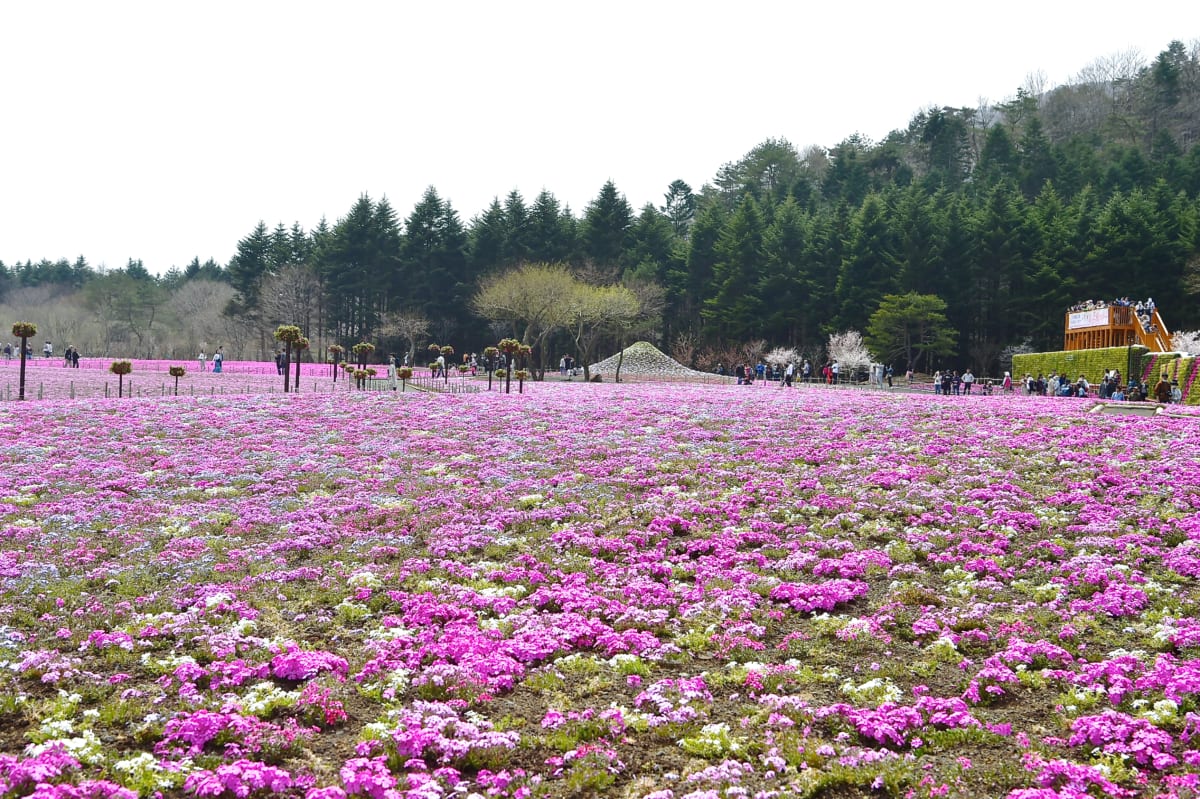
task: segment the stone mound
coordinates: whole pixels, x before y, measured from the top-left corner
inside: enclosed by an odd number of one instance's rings
[[[696,378],[715,379],[715,375],[691,369],[680,364],[648,342],[640,341],[631,345],[624,350],[621,365],[621,376],[649,378],[657,377],[668,378]],[[601,374],[604,380],[614,379],[621,355],[617,354],[589,366],[590,374]]]

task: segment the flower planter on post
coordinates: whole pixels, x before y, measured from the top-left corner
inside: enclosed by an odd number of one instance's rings
[[[401,392],[405,391],[407,379],[411,379],[413,372],[412,367],[402,367],[397,370],[397,375],[401,381]]]
[[[440,347],[440,353],[443,358],[441,365],[441,369],[443,374],[444,382],[448,384],[448,366],[450,359],[454,354],[454,348],[448,345]]]
[[[301,367],[300,358],[300,352],[307,349],[311,345],[308,338],[302,336],[294,342],[294,348],[296,351],[296,367],[294,387],[294,392],[299,392]]]
[[[365,390],[366,386],[366,382],[368,375],[368,370],[364,369],[356,369],[352,372],[355,379],[356,387],[360,390]]]
[[[345,350],[341,345],[333,344],[328,348],[331,358],[331,369],[334,382],[336,382],[338,373],[338,369],[341,357]]]
[[[37,329],[35,324],[28,322],[18,322],[12,325],[12,333],[21,339],[20,348],[20,360],[19,391],[18,400],[25,400],[26,368],[26,358],[27,342],[30,337],[36,335]]]
[[[365,341],[360,341],[351,348],[356,357],[357,363],[357,368],[361,370],[366,368],[366,363],[367,359],[375,350],[375,345]]]
[[[523,383],[529,376],[529,371],[525,369],[518,369],[515,374],[518,379],[519,387],[519,393],[523,394]]]
[[[274,338],[279,341],[285,343],[285,363],[290,364],[291,359],[292,345],[297,341],[303,337],[300,328],[294,325],[280,325],[274,332]],[[289,389],[290,377],[285,367],[283,385],[284,393],[288,393]]]
[[[120,399],[123,395],[123,378],[126,374],[130,374],[132,370],[132,365],[130,361],[126,360],[113,361],[110,367],[110,372],[118,376],[119,382],[119,391],[118,396]]]
[[[488,391],[491,391],[493,374],[495,367],[495,360],[499,352],[498,347],[490,346],[483,349],[483,355],[485,359],[486,368],[488,375]]]
[[[431,379],[438,377],[438,369],[439,367],[436,360],[440,353],[441,347],[435,343],[429,345],[427,349],[434,360],[430,362],[431,375]]]
[[[526,370],[527,374],[531,374],[529,369],[532,351],[532,346],[521,344],[516,352],[519,359],[519,364],[521,368]]]
[[[178,397],[178,386],[179,378],[186,374],[186,369],[181,366],[170,366],[168,372],[174,379],[174,395]]]
[[[497,371],[497,376],[500,377],[500,371],[504,371],[505,387],[505,393],[511,393],[511,376],[515,365],[513,359],[522,346],[518,340],[510,338],[504,338],[498,344],[498,349],[506,355],[506,360],[505,369]]]

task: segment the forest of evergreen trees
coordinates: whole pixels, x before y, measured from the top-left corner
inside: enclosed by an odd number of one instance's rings
[[[854,135],[832,147],[799,151],[784,139],[767,139],[696,190],[680,179],[665,187],[662,203],[635,209],[610,181],[577,216],[548,190],[531,199],[511,191],[467,221],[432,186],[404,218],[384,199],[361,198],[335,223],[252,226],[228,264],[194,262],[156,278],[137,260],[118,270],[94,271],[85,260],[0,265],[0,301],[13,319],[52,314],[46,334],[94,353],[178,358],[221,341],[233,357],[262,357],[271,350],[270,329],[280,323],[299,324],[317,345],[397,336],[396,318],[422,319],[428,340],[453,343],[459,351],[479,350],[504,332],[472,312],[471,296],[490,279],[522,263],[565,263],[586,280],[659,286],[662,316],[653,326],[664,350],[681,337],[714,351],[753,339],[817,354],[831,331],[864,328],[885,294],[916,292],[944,299],[958,345],[952,364],[994,371],[1002,349],[1027,342],[1037,349],[1060,349],[1064,309],[1081,299],[1152,296],[1172,329],[1200,328],[1200,47],[1174,41],[1149,64],[1128,56],[1099,60],[1063,87],[1026,86],[1005,102],[981,108],[928,108],[878,143]]]

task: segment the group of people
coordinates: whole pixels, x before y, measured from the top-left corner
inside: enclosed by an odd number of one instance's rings
[[[933,380],[934,393],[944,395],[973,395],[975,386],[978,381],[971,369],[967,368],[961,374],[956,370],[939,370],[934,373]],[[991,395],[994,389],[993,379],[984,379],[980,384],[980,394]],[[1002,388],[1011,391],[1011,378],[1006,371]]]
[[[80,356],[78,351],[73,345],[69,345],[63,354],[63,368],[78,368]],[[21,356],[21,344],[5,342],[2,350],[4,359],[8,361]],[[42,348],[43,358],[51,358],[54,354],[53,342],[46,340]],[[32,358],[34,354],[32,347],[26,343],[25,352],[26,358]]]
[[[827,360],[819,370],[814,371],[813,364],[805,358],[799,366],[792,362],[768,365],[761,359],[756,365],[740,364],[735,366],[732,373],[737,379],[737,385],[752,385],[756,382],[765,380],[778,382],[784,387],[791,387],[797,378],[803,383],[822,382],[828,385],[835,385],[845,382],[848,376],[844,371],[841,363],[836,359]],[[876,364],[870,368],[870,381],[880,387],[893,387],[894,370],[891,366]],[[715,372],[723,377],[728,374],[723,364],[718,362]],[[858,380],[867,379],[865,372]],[[908,377],[910,385],[912,374],[910,370]]]
[[[785,365],[776,364],[770,365],[761,360],[754,366],[746,364],[738,364],[732,372],[737,379],[737,385],[752,385],[757,381],[768,380],[778,382],[784,387],[792,386],[797,374],[796,364],[790,362]],[[806,359],[800,371],[806,383],[811,377],[811,366]],[[720,375],[725,375],[726,371],[724,365],[719,362],[715,371]]]
[[[1076,312],[1105,309],[1109,307],[1133,307],[1140,314],[1144,311],[1152,313],[1155,307],[1153,297],[1143,301],[1132,302],[1128,297],[1121,297],[1111,301],[1099,300],[1086,300],[1069,307],[1068,312]]]
[[[1175,404],[1183,402],[1182,391],[1177,380],[1171,379],[1167,372],[1163,372],[1152,388],[1134,378],[1123,384],[1120,370],[1107,370],[1096,388],[1096,394],[1100,399],[1116,401],[1140,401],[1151,399],[1163,404]],[[1082,373],[1074,381],[1066,374],[1052,372],[1048,378],[1040,374],[1035,378],[1029,374],[1024,375],[1025,393],[1032,395],[1086,398],[1091,395],[1092,385]]]
[[[218,347],[216,352],[212,355],[212,373],[217,374],[222,373],[223,367],[223,347]],[[208,361],[205,351],[201,350],[198,356],[199,370],[203,372],[207,371]],[[276,360],[277,366],[279,363],[279,359],[277,355]]]
[[[5,360],[10,360],[14,357],[20,357],[20,344],[5,343],[4,348],[4,354]],[[33,356],[32,346],[26,345],[25,352],[27,358],[32,358]]]
[[[1082,373],[1074,381],[1065,373],[1052,372],[1048,378],[1039,373],[1036,379],[1029,374],[1024,377],[1026,395],[1070,397],[1089,397],[1091,390],[1091,384]],[[1106,374],[1101,386],[1101,397],[1106,398],[1112,394],[1114,382],[1119,389],[1119,372],[1115,370]],[[1136,383],[1131,382],[1129,388],[1131,392],[1135,389]]]
[[[1139,301],[1134,306],[1134,310],[1142,326],[1148,333],[1158,333],[1156,324],[1153,322],[1155,306],[1152,298],[1148,298],[1145,302]]]
[[[1127,297],[1122,297],[1111,301],[1097,300],[1089,300],[1078,303],[1069,307],[1068,312],[1079,312],[1095,310],[1101,310],[1111,307],[1125,307],[1133,309],[1143,329],[1150,333],[1157,333],[1157,327],[1153,320],[1156,306],[1152,297],[1145,300],[1132,301]]]

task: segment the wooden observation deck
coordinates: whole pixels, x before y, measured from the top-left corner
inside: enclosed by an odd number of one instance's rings
[[[1156,308],[1150,312],[1148,325],[1144,325],[1137,315],[1134,307],[1111,305],[1090,310],[1066,312],[1064,324],[1064,350],[1068,351],[1136,345],[1143,345],[1153,352],[1167,352],[1172,350],[1171,337]]]

